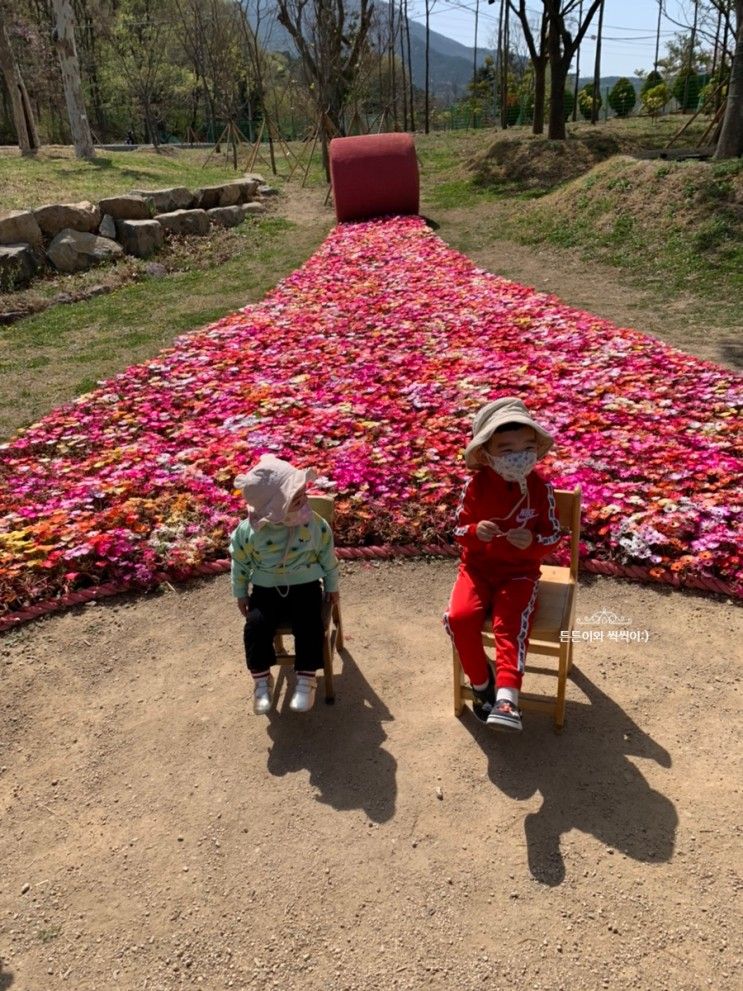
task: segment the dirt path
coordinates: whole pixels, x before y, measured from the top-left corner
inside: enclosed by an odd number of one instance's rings
[[[0,864],[0,991],[232,989],[471,989],[619,991],[733,991],[738,988],[743,946],[733,905],[742,883],[736,832],[740,819],[740,612],[725,602],[602,579],[582,581],[578,613],[585,618],[605,609],[624,617],[623,627],[649,631],[647,645],[603,639],[577,646],[565,733],[556,738],[544,717],[530,716],[520,739],[491,734],[468,714],[459,722],[452,714],[449,648],[439,622],[455,572],[453,562],[346,566],[342,589],[348,652],[337,668],[337,704],[300,717],[280,708],[267,719],[252,716],[240,647],[240,624],[225,577],[175,591],[85,608],[25,627],[0,639]],[[528,259],[508,250],[508,262],[528,281]]]

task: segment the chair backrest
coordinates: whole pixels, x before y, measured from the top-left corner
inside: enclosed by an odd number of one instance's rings
[[[324,519],[332,528],[334,521],[334,497],[330,496],[309,494],[308,501],[312,510]]]
[[[577,580],[578,570],[580,532],[581,488],[577,485],[574,490],[555,490],[556,505],[559,522],[563,532],[570,535],[570,571],[572,579]]]

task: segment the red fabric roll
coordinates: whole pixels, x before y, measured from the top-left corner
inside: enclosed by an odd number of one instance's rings
[[[415,214],[419,213],[419,174],[413,138],[407,133],[382,133],[377,135],[366,135],[336,138],[331,141],[329,149],[331,178],[337,222],[367,219],[374,216]]]

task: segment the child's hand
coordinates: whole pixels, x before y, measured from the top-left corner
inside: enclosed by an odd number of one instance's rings
[[[245,617],[247,616],[247,597],[240,597],[236,599],[237,606],[242,616]]]
[[[511,544],[519,549],[525,549],[530,546],[533,540],[533,535],[529,529],[521,527],[522,528],[513,528],[506,533],[506,540]]]
[[[493,538],[501,532],[499,527],[490,520],[483,520],[478,523],[476,529],[476,535],[478,539],[484,542],[489,542],[493,540]]]
[[[333,605],[338,605],[340,601],[340,594],[338,590],[331,592],[325,592],[325,600]]]

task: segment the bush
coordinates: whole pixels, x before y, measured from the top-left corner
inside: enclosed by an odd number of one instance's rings
[[[578,107],[583,119],[590,120],[592,116],[594,89],[594,83],[588,83],[579,91],[578,98]],[[597,96],[597,110],[600,110],[602,103],[602,99],[599,88]]]
[[[688,111],[695,110],[698,106],[700,95],[705,79],[695,71],[686,69],[677,76],[673,86],[672,94],[679,104],[682,111]]]
[[[705,113],[712,113],[721,105],[726,102],[729,79],[729,70],[726,65],[722,73],[718,71],[712,76],[709,79],[700,91],[699,105]]]
[[[641,89],[641,96],[649,90],[654,88],[665,81],[659,72],[655,69],[650,71],[644,80]]]
[[[662,82],[660,84],[645,90],[641,93],[641,100],[644,108],[647,113],[652,116],[659,114],[668,102],[670,98],[670,94],[667,85]]]
[[[621,77],[612,88],[608,95],[608,99],[609,105],[619,117],[628,117],[636,103],[637,98],[635,89],[631,82],[625,77]]]

